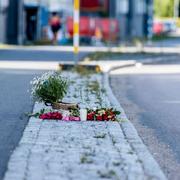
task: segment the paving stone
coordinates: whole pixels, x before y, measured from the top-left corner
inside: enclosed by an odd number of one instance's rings
[[[25,130],[19,145],[13,153],[10,159],[4,180],[60,180],[58,179],[65,180],[91,180],[107,179],[118,180],[122,179],[135,180],[141,180],[156,178],[158,165],[154,168],[150,166],[153,161],[148,153],[141,153],[141,147],[144,151],[144,146],[141,141],[133,135],[137,135],[136,131],[130,129],[131,125],[124,123],[123,124],[116,122],[79,122],[47,121],[42,121],[36,118],[30,118],[29,122]],[[112,104],[107,95],[102,94],[102,102],[98,104],[96,103],[97,99],[96,95],[91,92],[87,93],[85,85],[94,81],[98,81],[103,88],[103,79],[102,75],[93,75],[89,77],[82,77],[76,74],[66,72],[62,74],[70,78],[76,83],[70,86],[68,93],[69,97],[65,97],[66,101],[83,102],[83,105],[87,107],[110,107]],[[34,107],[34,112],[35,112],[46,106],[40,103],[36,103]],[[143,165],[141,158],[147,158],[147,163]],[[85,101],[88,95],[90,102]],[[136,153],[138,149],[140,153]],[[83,94],[81,97],[79,93]],[[154,174],[153,171],[157,171]]]

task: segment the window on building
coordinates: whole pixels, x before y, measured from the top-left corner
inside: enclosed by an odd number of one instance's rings
[[[136,0],[136,14],[144,14],[146,11],[146,4],[145,0]]]
[[[116,8],[116,13],[119,14],[127,14],[129,10],[129,0],[117,0],[116,3],[117,1]]]

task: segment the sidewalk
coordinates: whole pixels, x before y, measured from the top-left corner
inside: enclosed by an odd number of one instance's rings
[[[79,51],[82,52],[90,53],[97,52],[111,52],[130,53],[153,53],[155,54],[160,53],[164,54],[171,53],[175,53],[180,54],[180,45],[176,46],[175,47],[170,44],[169,46],[163,46],[163,44],[157,45],[154,42],[150,45],[144,44],[144,46],[140,45],[136,46],[118,46],[120,47],[115,46],[108,48],[110,47],[104,46],[99,47],[93,46],[80,46]],[[37,51],[50,51],[55,52],[53,51],[66,52],[72,52],[73,54],[73,46],[47,46],[29,46],[11,45],[0,45],[0,50],[19,50],[24,51],[22,50]]]
[[[45,121],[35,118],[30,118],[29,122],[25,130],[22,138],[18,146],[13,153],[10,159],[4,180],[71,180],[87,180],[110,179],[118,180],[123,179],[142,180],[147,179],[162,180],[166,179],[158,165],[142,142],[133,126],[126,118],[126,116],[112,93],[108,83],[108,74],[96,74],[89,76],[81,76],[75,73],[67,72],[63,72],[63,75],[71,79],[71,85],[68,94],[64,101],[83,103],[84,106],[92,108],[95,107],[114,107],[121,111],[120,122],[79,122]],[[89,84],[94,82],[100,83],[99,84],[98,94],[87,89],[89,88]],[[36,112],[42,108],[45,108],[43,104],[36,103],[34,107],[34,112]]]

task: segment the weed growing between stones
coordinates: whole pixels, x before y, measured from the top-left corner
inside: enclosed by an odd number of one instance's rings
[[[80,65],[76,65],[72,70],[72,71],[77,73],[81,75],[82,76],[89,76],[93,74],[100,73],[101,71],[99,66],[90,66]]]
[[[98,170],[97,172],[100,177],[101,178],[105,178],[110,179],[117,176],[115,171],[114,170],[110,170],[106,171]]]
[[[93,162],[93,160],[88,157],[84,155],[82,157],[81,155],[80,162],[82,164],[92,164]]]
[[[103,139],[107,136],[106,135],[104,132],[103,134],[99,134],[92,137],[96,138],[100,139],[99,138]]]

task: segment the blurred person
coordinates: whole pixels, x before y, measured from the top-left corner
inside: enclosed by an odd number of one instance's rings
[[[102,30],[100,27],[96,27],[95,30],[95,31],[94,35],[92,39],[92,43],[96,46],[102,46],[103,45],[102,41],[103,37]]]
[[[49,21],[49,22],[51,29],[51,30],[53,34],[53,44],[57,44],[58,32],[61,28],[62,24],[61,26],[61,20],[57,13],[55,12],[53,12],[51,17]]]
[[[100,27],[96,27],[95,30],[95,36],[97,40],[101,41],[102,39],[102,31]]]

